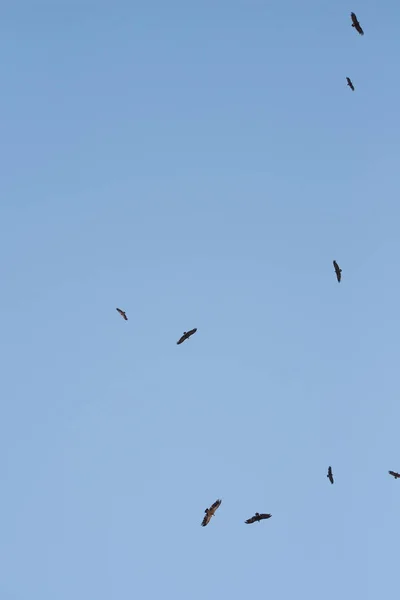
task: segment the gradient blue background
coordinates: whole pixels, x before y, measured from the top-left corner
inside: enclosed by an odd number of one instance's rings
[[[400,8],[398,2],[355,2],[214,0],[83,2],[13,2],[3,7],[0,26],[1,72],[1,385],[0,452],[1,477],[0,600],[219,599],[372,599],[397,597],[400,523],[400,482],[388,476],[388,469],[400,470],[399,409],[399,106]],[[205,508],[220,497],[223,503],[207,529],[200,526]],[[272,520],[248,527],[243,522],[256,511],[273,513]],[[175,343],[185,329],[198,327],[197,334],[180,347]],[[354,10],[366,34],[362,38],[351,28],[350,12]],[[342,283],[335,281],[333,258],[343,267]],[[333,465],[335,486],[326,480],[327,465]],[[125,309],[130,321],[124,322],[114,308]],[[353,78],[355,93],[346,86],[346,76]]]

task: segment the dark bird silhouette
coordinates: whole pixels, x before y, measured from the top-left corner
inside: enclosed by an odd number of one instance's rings
[[[353,92],[354,90],[355,89],[353,84],[350,78],[348,77],[346,77],[347,83],[347,84],[351,89]]]
[[[342,270],[334,259],[333,263],[336,275],[338,282],[342,281],[341,280],[341,276]]]
[[[128,319],[125,312],[119,308],[116,308],[116,309],[121,316],[127,321]]]
[[[328,471],[327,477],[328,477],[332,485],[334,483],[334,479],[333,477],[332,470],[331,466],[329,466]]]
[[[268,519],[271,518],[272,515],[263,513],[261,514],[257,512],[256,512],[254,516],[250,518],[245,521],[246,524],[251,524],[255,522],[259,522],[264,519]]]
[[[211,507],[210,508],[206,508],[205,511],[205,515],[201,524],[204,527],[208,524],[221,504],[222,500],[218,499],[211,505]]]
[[[354,12],[351,13],[352,25],[360,35],[364,35],[364,32],[360,25],[360,24]]]
[[[400,473],[395,472],[393,471],[389,471],[389,474],[395,478],[395,479],[400,478]]]
[[[195,328],[187,332],[184,332],[180,339],[179,339],[177,343],[178,345],[182,343],[186,340],[197,331],[197,328]]]

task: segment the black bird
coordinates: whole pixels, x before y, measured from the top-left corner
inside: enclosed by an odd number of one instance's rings
[[[217,499],[211,506],[210,508],[206,508],[205,511],[205,515],[201,524],[204,527],[209,523],[212,517],[221,504],[223,500]]]
[[[389,474],[392,475],[395,479],[400,478],[400,473],[395,472],[393,471],[389,471]]]
[[[125,312],[122,310],[118,308],[116,309],[119,313],[124,319],[125,320],[127,321],[128,319]]]
[[[338,282],[342,281],[341,280],[341,276],[342,270],[334,259],[333,263],[336,275]]]
[[[360,24],[354,12],[351,13],[352,25],[360,35],[364,35],[364,32],[360,25]]]
[[[346,77],[347,81],[347,84],[351,89],[353,92],[354,90],[355,89],[353,84],[350,78],[348,77]]]
[[[257,511],[254,516],[245,521],[246,524],[251,524],[255,522],[259,522],[264,519],[269,519],[273,515],[269,514],[259,514]]]
[[[328,471],[327,477],[328,477],[332,485],[334,483],[334,479],[332,474],[332,470],[331,466],[329,466]]]
[[[195,328],[187,332],[184,332],[180,339],[179,339],[177,343],[178,345],[182,343],[186,340],[197,331],[197,328]]]

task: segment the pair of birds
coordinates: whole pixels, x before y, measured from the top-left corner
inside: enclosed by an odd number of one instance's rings
[[[179,339],[177,343],[178,345],[182,343],[197,331],[197,327],[187,332],[184,332],[180,339]],[[116,309],[121,316],[127,321],[128,319],[124,310],[117,308]]]
[[[193,334],[197,332],[197,328],[193,328],[193,329],[183,333],[183,334],[177,343],[178,345],[182,344],[185,340],[189,339]],[[336,275],[338,282],[342,281],[341,280],[341,276],[342,270],[339,266],[337,262],[333,259],[333,263]],[[119,308],[116,308],[117,312],[122,316],[125,321],[129,320],[128,319],[126,312]]]
[[[205,509],[205,515],[201,524],[204,527],[209,523],[212,517],[221,504],[223,500],[217,499],[210,507]],[[273,515],[269,514],[261,514],[256,512],[254,516],[244,522],[247,524],[251,524],[255,522],[259,522],[264,519],[268,519]]]
[[[329,466],[328,471],[327,477],[328,477],[332,485],[334,483],[334,479],[333,477],[332,470],[331,466]],[[400,478],[400,473],[389,470],[388,473],[395,478],[395,479]]]
[[[356,16],[355,13],[351,12],[352,25],[360,35],[364,35],[364,33]],[[355,89],[353,84],[350,78],[346,76],[347,84],[353,92]]]
[[[177,343],[178,345],[182,344],[185,340],[189,339],[193,334],[197,332],[197,328],[193,328],[193,329],[183,333],[183,334]],[[333,259],[333,263],[336,275],[338,282],[342,281],[341,280],[341,276],[342,270],[339,266],[337,262]],[[117,312],[123,317],[123,319],[127,321],[128,319],[126,312],[119,308],[116,308]]]

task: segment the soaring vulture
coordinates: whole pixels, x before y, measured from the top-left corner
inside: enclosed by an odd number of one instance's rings
[[[360,24],[354,12],[351,13],[352,25],[360,35],[364,35],[364,32],[360,25]]]
[[[332,485],[334,483],[334,479],[332,474],[332,470],[331,466],[329,466],[328,471],[327,477],[328,477]]]
[[[186,340],[197,331],[197,328],[195,328],[187,332],[184,332],[183,334],[177,343],[178,345],[182,343]]]
[[[340,268],[336,261],[334,259],[333,263],[336,275],[338,282],[342,281],[341,280],[341,275],[342,269],[340,269]]]
[[[218,499],[211,505],[211,507],[210,508],[206,508],[205,511],[205,515],[201,524],[204,527],[209,523],[212,517],[221,504],[222,500]]]
[[[127,321],[128,319],[125,312],[119,308],[116,308],[116,309],[121,316]]]
[[[255,522],[259,522],[264,519],[269,519],[273,515],[269,514],[261,514],[257,512],[256,512],[254,516],[245,521],[246,524],[251,524]]]
[[[354,90],[355,89],[353,84],[350,78],[348,77],[346,77],[347,83],[347,84],[351,89],[353,92]]]
[[[389,474],[392,475],[395,479],[400,478],[400,473],[395,472],[393,471],[389,471]]]

